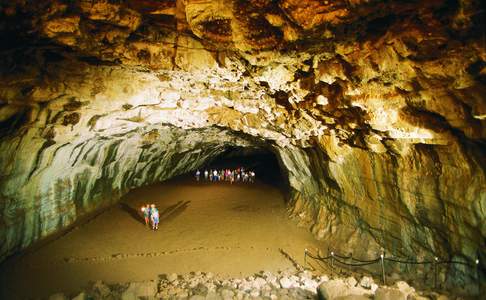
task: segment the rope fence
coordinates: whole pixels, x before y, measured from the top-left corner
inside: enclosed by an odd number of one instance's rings
[[[434,288],[437,288],[438,282],[438,266],[445,264],[457,264],[466,266],[476,271],[476,277],[478,292],[480,294],[480,270],[479,259],[476,259],[474,265],[465,262],[449,260],[439,260],[438,256],[431,260],[420,261],[404,259],[393,257],[386,257],[385,252],[382,252],[377,258],[369,260],[364,260],[348,256],[341,255],[331,250],[330,255],[323,257],[318,253],[314,255],[305,248],[304,255],[304,266],[307,266],[308,258],[309,258],[317,262],[321,267],[320,262],[326,263],[331,266],[331,272],[334,268],[336,263],[344,266],[353,267],[362,267],[376,264],[380,264],[382,281],[385,286],[386,284],[385,262],[389,262],[401,264],[414,265],[432,265],[434,274]],[[353,262],[349,262],[350,259]]]

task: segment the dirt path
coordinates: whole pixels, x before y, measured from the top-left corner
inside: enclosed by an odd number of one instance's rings
[[[102,280],[109,283],[155,279],[158,274],[174,272],[180,274],[196,271],[206,271],[225,276],[246,276],[262,270],[277,271],[292,268],[291,262],[280,253],[280,248],[302,263],[304,248],[315,248],[320,246],[306,229],[299,228],[287,217],[283,196],[275,187],[259,183],[248,185],[232,185],[224,183],[198,184],[186,178],[134,190],[125,196],[120,204],[109,209],[94,219],[32,253],[6,261],[0,267],[0,278],[2,285],[1,299],[12,299],[48,295],[58,291],[76,292],[90,281]],[[155,232],[146,228],[137,212],[142,203],[155,203],[159,208],[161,219],[159,231]]]

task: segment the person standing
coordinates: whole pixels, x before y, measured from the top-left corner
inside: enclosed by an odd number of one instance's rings
[[[143,214],[146,226],[149,226],[150,218],[150,205],[148,204],[144,205],[146,206],[142,206],[141,210]]]
[[[208,178],[208,170],[206,170],[208,169],[204,170],[204,177],[207,182]]]
[[[158,229],[159,219],[159,212],[157,208],[156,208],[154,204],[152,204],[151,208],[151,212],[152,228],[153,230],[157,230]]]
[[[196,172],[195,177],[196,177],[196,181],[198,181],[199,183],[200,179],[200,175],[201,175],[199,168]]]

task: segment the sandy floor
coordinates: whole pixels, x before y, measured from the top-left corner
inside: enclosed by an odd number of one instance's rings
[[[292,263],[280,253],[280,248],[302,264],[304,248],[317,248],[319,244],[305,229],[299,228],[287,218],[283,196],[277,188],[259,183],[248,185],[231,185],[226,183],[210,184],[198,184],[189,179],[180,179],[136,190],[126,195],[120,204],[109,209],[94,219],[32,253],[10,259],[0,266],[1,299],[13,299],[48,295],[58,291],[76,292],[90,281],[102,280],[109,283],[154,279],[160,274],[172,272],[182,274],[194,271],[206,271],[225,276],[249,275],[262,270],[277,271],[292,268]],[[156,203],[161,213],[161,224],[158,232],[149,230],[137,214],[142,203]]]

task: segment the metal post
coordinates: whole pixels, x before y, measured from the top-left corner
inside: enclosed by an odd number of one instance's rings
[[[309,250],[305,249],[304,254],[304,268],[307,267],[307,251]]]
[[[335,252],[331,251],[331,275],[333,274],[334,264],[334,253]]]
[[[481,293],[480,278],[480,272],[479,259],[476,259],[475,264],[476,262],[476,274],[477,272],[476,276],[478,291],[478,295],[482,294]]]
[[[434,288],[437,288],[437,284],[438,278],[437,280],[438,275],[437,272],[437,267],[438,257],[434,257],[433,268],[434,266]]]
[[[384,262],[384,253],[383,251],[380,255],[382,271],[382,275],[383,285],[386,285],[386,278]]]

